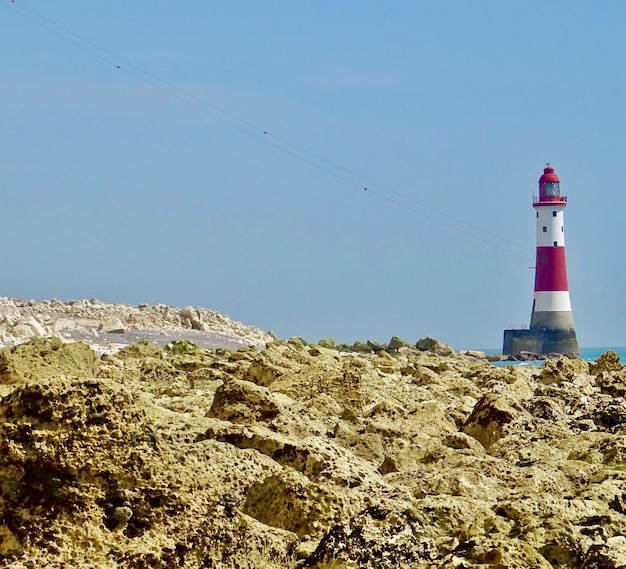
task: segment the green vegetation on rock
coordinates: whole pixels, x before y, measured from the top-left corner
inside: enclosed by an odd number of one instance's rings
[[[182,340],[176,340],[169,343],[165,346],[165,350],[170,353],[175,354],[199,354],[207,351],[199,347],[195,344],[189,340],[184,339]]]

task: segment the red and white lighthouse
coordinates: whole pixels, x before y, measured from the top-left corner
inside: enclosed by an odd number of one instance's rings
[[[579,356],[579,351],[572,314],[568,284],[565,255],[564,211],[567,204],[567,197],[561,195],[560,181],[553,168],[548,164],[539,180],[539,195],[533,198],[533,207],[536,212],[536,255],[534,297],[530,326],[530,330],[505,330],[504,353],[516,355],[522,350],[542,354],[557,353],[572,356]]]

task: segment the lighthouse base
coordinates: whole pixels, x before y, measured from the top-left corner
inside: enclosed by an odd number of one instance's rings
[[[531,329],[512,329],[504,331],[503,354],[514,356],[519,356],[524,352],[541,355],[552,354],[561,354],[570,357],[579,357],[579,348],[574,328],[533,328]]]

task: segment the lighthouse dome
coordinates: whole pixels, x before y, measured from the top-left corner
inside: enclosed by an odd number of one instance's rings
[[[558,183],[561,182],[555,172],[555,169],[548,164],[544,170],[543,174],[539,180],[539,185],[547,182]]]

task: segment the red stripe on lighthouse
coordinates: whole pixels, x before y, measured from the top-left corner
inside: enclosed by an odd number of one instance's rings
[[[537,247],[536,256],[535,292],[542,291],[568,291],[568,287],[565,258],[565,247]]]

